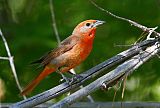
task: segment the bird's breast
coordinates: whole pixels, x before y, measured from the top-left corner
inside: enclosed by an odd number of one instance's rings
[[[87,58],[90,53],[92,49],[92,43],[84,43],[82,42],[78,44],[74,46],[74,47],[70,53],[69,51],[70,58],[69,56],[70,60],[69,61],[71,65],[78,65],[79,64]]]

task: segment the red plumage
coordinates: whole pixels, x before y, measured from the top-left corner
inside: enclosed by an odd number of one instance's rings
[[[44,78],[51,73],[56,71],[58,68],[60,72],[67,72],[71,69],[75,67],[85,60],[90,53],[92,49],[94,37],[95,36],[96,28],[99,24],[100,25],[104,23],[104,21],[94,20],[86,20],[77,25],[73,31],[72,35],[67,38],[63,41],[62,41],[60,46],[55,49],[51,51],[47,54],[42,57],[38,60],[33,63],[39,63],[46,68],[41,72],[39,76],[34,79],[21,93],[23,95],[28,93],[32,91],[39,83]]]

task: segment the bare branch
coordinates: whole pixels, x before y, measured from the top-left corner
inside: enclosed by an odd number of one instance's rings
[[[19,82],[16,71],[14,63],[13,56],[11,56],[10,50],[7,42],[0,28],[0,35],[2,39],[6,49],[8,56],[7,58],[2,57],[0,57],[4,59],[8,59],[11,67],[11,69],[13,73],[17,86],[20,91],[22,91],[22,89]],[[23,98],[26,99],[26,96],[24,95],[23,94]]]
[[[86,81],[100,74],[105,70],[109,69],[114,66],[123,62],[131,57],[135,56],[135,55],[139,54],[140,51],[147,48],[148,47],[154,44],[158,41],[156,39],[154,40],[146,40],[142,42],[135,45],[129,49],[120,53],[113,57],[101,63],[85,72],[79,75],[83,77],[79,80],[79,81],[72,84],[71,86],[66,83],[66,82],[59,85],[49,90],[37,95],[22,101],[16,103],[11,106],[12,108],[23,107],[32,107],[40,104],[54,98],[71,90],[77,88],[81,85]]]
[[[114,102],[114,107],[113,104],[112,106],[113,102],[97,102],[93,103],[85,102],[77,102],[74,104],[73,104],[69,107],[67,108],[122,108],[121,105],[122,103],[123,107],[124,108],[159,108],[160,104],[159,102],[136,102],[132,101],[134,102]],[[49,108],[51,105],[51,103],[44,103],[42,104],[41,104],[33,108]],[[1,108],[6,108],[10,107],[11,103],[1,103],[1,107],[0,105]]]
[[[52,18],[52,26],[57,40],[59,46],[60,45],[60,41],[61,43],[60,38],[58,32],[58,31],[55,19],[54,10],[53,4],[52,0],[49,0],[50,10]]]
[[[147,26],[144,26],[136,22],[126,18],[118,16],[112,13],[107,10],[106,10],[103,8],[99,6],[94,2],[91,0],[89,1],[96,7],[107,14],[118,19],[128,22],[132,25],[141,29],[142,31],[146,32],[150,33],[148,32],[152,29],[145,27]],[[152,32],[157,36],[160,37],[160,33],[156,32],[157,31]]]
[[[150,47],[149,47],[142,53],[135,56],[125,62],[117,67],[117,68],[103,76],[99,78],[90,84],[83,88],[79,90],[67,97],[63,99],[57,103],[50,107],[51,108],[61,108],[68,107],[72,104],[78,100],[79,100],[95,91],[100,88],[105,83],[108,88],[115,80],[116,80],[122,77],[123,76],[128,74],[134,71],[135,70],[144,63],[152,57],[156,55],[160,50],[160,44],[158,41],[157,43]]]
[[[9,60],[9,58],[7,57],[0,57],[0,59],[5,60]]]

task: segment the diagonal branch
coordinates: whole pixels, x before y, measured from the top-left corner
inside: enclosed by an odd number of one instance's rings
[[[140,24],[136,22],[126,18],[118,16],[112,13],[107,10],[106,10],[98,5],[94,2],[91,0],[90,1],[91,3],[100,10],[111,16],[124,21],[128,22],[132,25],[136,27],[141,29],[143,31],[148,33],[151,29],[152,28],[147,28],[147,27]],[[160,37],[160,33],[159,33],[155,31],[152,32],[157,36]]]
[[[59,102],[50,107],[51,108],[64,108],[68,107],[75,102],[81,99],[89,94],[90,94],[103,86],[105,82],[107,89],[110,85],[111,84],[112,86],[112,83],[118,80],[119,80],[119,78],[123,77],[129,74],[135,70],[147,61],[152,57],[156,55],[159,51],[160,53],[160,43],[158,42],[156,43],[150,47],[149,47],[144,51],[142,53],[135,56],[128,60],[122,64],[120,65],[115,69],[103,76],[99,78],[90,84],[74,93],[67,97],[63,99]]]
[[[154,44],[159,40],[157,39],[153,40],[146,40],[142,42],[135,45],[129,49],[120,53],[113,57],[101,63],[85,72],[79,75],[83,76],[82,77],[79,81],[72,84],[71,86],[66,83],[66,82],[59,85],[49,90],[37,95],[22,101],[16,103],[11,106],[12,108],[23,107],[32,107],[38,105],[56,97],[69,91],[73,89],[77,88],[81,85],[86,81],[100,74],[105,70],[109,69],[114,66],[121,63],[130,58],[138,54],[139,54],[139,52]]]
[[[17,76],[15,67],[14,63],[13,56],[11,56],[10,50],[7,42],[0,28],[0,35],[2,39],[6,49],[8,56],[9,57],[1,57],[0,59],[3,59],[7,60],[8,58],[11,68],[11,69],[13,73],[17,86],[20,91],[22,91],[22,88],[21,87]],[[26,99],[26,97],[27,96],[23,95],[23,98]]]

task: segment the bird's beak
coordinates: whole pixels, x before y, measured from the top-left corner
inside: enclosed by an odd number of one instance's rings
[[[96,27],[105,23],[105,21],[96,20],[95,24],[94,22],[94,27]]]

